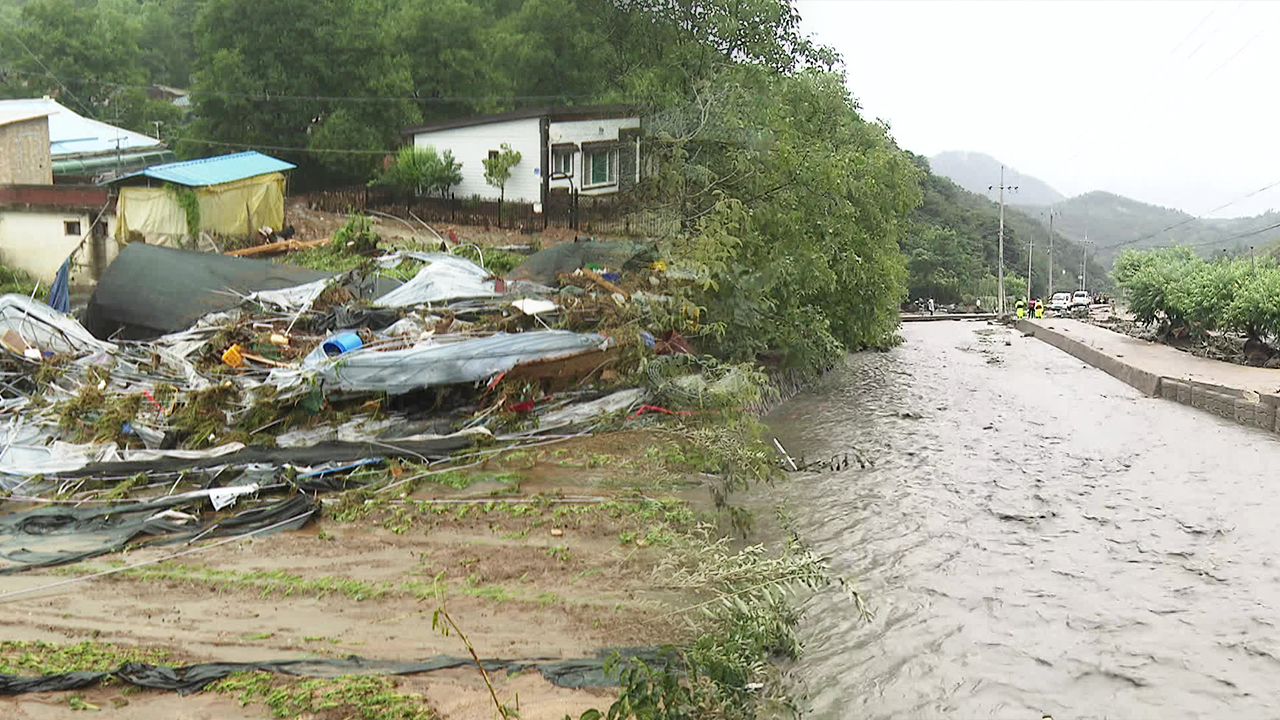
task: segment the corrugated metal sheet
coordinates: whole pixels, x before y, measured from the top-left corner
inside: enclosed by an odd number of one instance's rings
[[[86,157],[71,157],[63,159],[55,159],[52,163],[53,173],[57,176],[96,176],[106,173],[130,173],[156,164],[176,161],[176,154],[161,145],[155,147],[119,153],[112,152],[105,155]]]
[[[139,172],[116,179],[120,181],[129,177],[144,176],[182,185],[197,187],[222,184],[260,175],[294,169],[295,165],[255,151],[248,151],[227,155],[153,166]]]
[[[32,113],[48,115],[52,157],[56,161],[60,156],[114,152],[120,150],[151,148],[161,149],[165,146],[157,139],[81,116],[50,98],[0,100],[0,113]]]

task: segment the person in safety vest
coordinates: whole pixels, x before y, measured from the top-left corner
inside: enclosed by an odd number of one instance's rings
[[[1044,304],[1042,299],[1037,299],[1035,302],[1035,318],[1044,318]]]
[[[1026,314],[1026,301],[1020,297],[1015,303],[1016,313],[1016,317],[1020,318],[1024,318]]]

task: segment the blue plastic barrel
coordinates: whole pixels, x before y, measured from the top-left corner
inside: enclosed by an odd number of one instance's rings
[[[327,356],[332,357],[354,350],[362,346],[363,342],[357,333],[353,332],[345,332],[331,336],[325,341],[322,346],[324,352]]]

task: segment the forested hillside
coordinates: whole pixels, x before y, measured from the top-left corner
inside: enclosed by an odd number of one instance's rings
[[[1197,218],[1179,210],[1151,205],[1107,192],[1095,191],[1065,200],[1055,207],[1061,214],[1055,218],[1055,229],[1060,228],[1065,235],[1079,239],[1087,235],[1107,264],[1122,250],[1185,245],[1205,257],[1226,251],[1230,254],[1247,253],[1250,246],[1260,247],[1280,236],[1280,229],[1271,226],[1280,225],[1280,213],[1273,212],[1251,217],[1223,219]],[[1046,208],[1034,208],[1039,213]]]
[[[968,192],[946,178],[930,173],[922,179],[923,199],[903,246],[910,273],[910,293],[912,297],[933,297],[946,303],[983,295],[992,295],[997,266],[999,214],[998,205],[984,196]],[[1025,287],[1028,252],[1033,254],[1031,280],[1032,294],[1045,297],[1048,292],[1048,233],[1039,218],[1025,209],[1005,206],[1004,253],[1006,276],[1015,287]],[[1083,249],[1079,244],[1055,231],[1053,253],[1054,291],[1076,290]],[[1106,268],[1091,252],[1088,268],[1090,290],[1106,287],[1109,282]],[[919,167],[927,169],[930,162],[919,156],[914,158]]]
[[[959,151],[946,151],[930,157],[929,162],[933,171],[972,193],[994,197],[994,192],[987,189],[1000,182],[1002,162],[984,153]],[[1033,176],[1005,166],[1004,177],[1007,186],[1016,186],[1017,190],[1006,195],[1006,203],[1016,205],[1046,205],[1063,201],[1065,197],[1047,183]]]

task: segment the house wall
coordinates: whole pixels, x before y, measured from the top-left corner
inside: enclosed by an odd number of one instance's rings
[[[438,152],[450,151],[461,164],[462,181],[451,191],[460,198],[478,195],[484,198],[498,198],[499,190],[485,182],[483,161],[491,151],[499,150],[502,143],[508,143],[512,149],[521,153],[521,161],[512,170],[512,175],[505,188],[505,199],[514,202],[540,203],[544,168],[541,167],[541,135],[539,118],[528,118],[457,128],[417,133],[414,137],[414,147],[434,147]]]
[[[107,224],[106,232],[99,241],[92,237],[81,246],[81,240],[90,230],[90,225],[98,214],[87,209],[61,210],[50,208],[0,209],[0,263],[27,271],[46,285],[52,282],[63,261],[80,245],[80,250],[73,259],[72,286],[90,286],[95,280],[92,267],[94,260],[93,246],[96,241],[99,248],[100,272],[112,261],[118,252],[118,245],[110,236],[114,228],[115,215],[110,213],[103,217]],[[65,221],[79,221],[80,234],[66,235]]]
[[[49,184],[53,183],[48,117],[39,117],[27,120],[0,125],[0,184]]]
[[[575,143],[579,148],[574,154],[573,165],[574,175],[572,186],[569,180],[552,180],[549,185],[552,189],[573,187],[585,194],[604,194],[616,192],[619,186],[615,185],[593,188],[585,188],[585,179],[584,154],[581,148],[582,143],[609,142],[618,142],[623,130],[640,128],[641,122],[639,117],[554,122],[550,123],[548,134],[549,145],[568,143]],[[624,163],[620,162],[618,179],[622,180],[622,171]],[[620,156],[626,153],[620,151]]]

